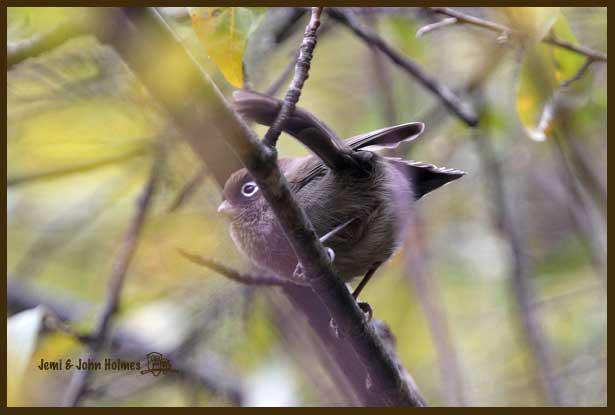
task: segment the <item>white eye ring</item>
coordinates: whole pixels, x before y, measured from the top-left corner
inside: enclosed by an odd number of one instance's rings
[[[246,197],[252,197],[259,189],[255,182],[253,180],[242,185],[241,190],[242,195]]]

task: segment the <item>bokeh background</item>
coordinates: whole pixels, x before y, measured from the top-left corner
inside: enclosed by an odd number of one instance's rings
[[[344,138],[400,122],[425,121],[425,134],[400,150],[405,157],[468,171],[465,177],[425,197],[417,204],[416,227],[408,244],[383,267],[361,295],[395,335],[398,355],[430,405],[607,405],[606,199],[607,195],[607,62],[593,62],[569,85],[559,88],[585,63],[583,56],[559,49],[556,57],[527,62],[531,53],[557,49],[534,39],[556,20],[577,43],[607,54],[607,8],[518,9],[468,8],[460,11],[523,30],[525,41],[468,25],[450,25],[416,37],[417,30],[443,18],[424,9],[358,9],[346,10],[472,106],[479,115],[479,127],[471,128],[454,116],[416,80],[325,13],[309,77],[299,102]],[[7,214],[8,362],[9,405],[59,405],[72,373],[37,370],[40,360],[78,358],[84,346],[70,331],[89,333],[107,296],[109,276],[154,159],[155,143],[166,142],[161,175],[124,284],[111,333],[139,339],[144,350],[166,353],[185,371],[154,377],[127,372],[96,372],[82,404],[99,406],[346,405],[309,347],[297,339],[284,314],[295,311],[271,299],[274,288],[243,286],[186,260],[178,249],[217,259],[236,269],[251,269],[231,243],[224,219],[215,214],[222,192],[157,103],[111,47],[81,34],[53,49],[10,66],[7,72]],[[303,10],[265,8],[248,39],[243,59],[246,83],[264,92],[286,69],[299,44],[309,15]],[[22,43],[79,18],[80,8],[7,8],[7,39],[10,46]],[[160,10],[226,96],[234,90],[197,36],[185,8]],[[62,330],[51,330],[48,319],[40,328],[35,317],[17,313],[41,304],[70,320]],[[278,142],[280,155],[305,155],[307,150],[287,135]],[[542,130],[535,129],[546,105],[556,113]],[[106,344],[101,357],[115,357],[114,344]],[[179,72],[160,75],[181,80]],[[254,125],[260,137],[267,130]]]

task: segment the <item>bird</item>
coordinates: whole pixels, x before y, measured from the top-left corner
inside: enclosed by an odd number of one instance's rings
[[[306,213],[316,232],[329,251],[333,267],[341,279],[348,283],[360,276],[364,276],[352,294],[356,298],[379,267],[388,260],[401,245],[416,201],[429,192],[464,175],[463,171],[405,159],[380,155],[377,151],[386,148],[396,148],[400,143],[415,140],[426,128],[422,122],[412,122],[384,128],[342,140],[324,123],[306,110],[296,106],[294,113],[285,123],[284,131],[297,138],[314,153],[303,157],[280,157],[277,165],[287,180],[294,198]],[[308,284],[296,276],[298,261],[273,212],[247,169],[243,168],[231,174],[224,186],[222,201],[217,211],[230,219],[230,236],[238,250],[257,268],[301,285]],[[273,123],[283,103],[278,99],[249,90],[236,90],[233,95],[233,107],[243,117],[269,126]]]

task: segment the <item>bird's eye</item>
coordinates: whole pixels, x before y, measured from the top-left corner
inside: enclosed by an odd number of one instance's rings
[[[258,186],[253,182],[251,181],[246,183],[242,185],[241,191],[242,195],[246,197],[250,197],[254,195],[258,190]]]

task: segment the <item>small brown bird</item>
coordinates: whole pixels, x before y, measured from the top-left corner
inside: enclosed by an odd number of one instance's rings
[[[400,245],[415,201],[427,193],[465,174],[461,171],[398,158],[380,156],[372,151],[384,148],[395,148],[400,142],[412,140],[422,133],[424,124],[417,122],[388,127],[344,140],[339,139],[326,125],[304,110],[298,108],[286,124],[285,131],[299,139],[316,154],[297,158],[282,158],[278,160],[279,167],[287,179],[296,200],[306,213],[324,244],[333,251],[333,266],[343,280],[347,282],[360,275],[366,275],[353,294],[356,298],[376,269],[391,256]],[[286,278],[292,278],[297,265],[297,259],[271,210],[248,171],[244,168],[231,175],[224,187],[223,200],[217,211],[229,216],[231,237],[239,250],[259,268]],[[234,106],[244,116],[266,125],[272,124],[282,103],[277,99],[241,89],[234,94]]]

